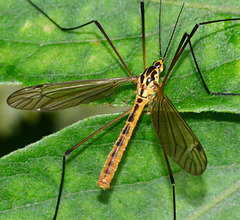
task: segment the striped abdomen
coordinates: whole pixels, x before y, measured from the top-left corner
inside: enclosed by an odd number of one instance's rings
[[[141,98],[137,95],[135,100],[135,104],[134,105],[127,121],[123,129],[112,150],[108,156],[108,158],[101,173],[100,178],[97,184],[102,188],[105,189],[109,188],[110,184],[115,172],[122,157],[124,151],[132,134],[134,128],[141,114],[144,107],[148,102],[148,101],[147,97],[146,99]]]

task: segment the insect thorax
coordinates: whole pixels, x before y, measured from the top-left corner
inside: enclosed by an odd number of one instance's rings
[[[155,95],[156,91],[156,84],[159,84],[159,70],[158,68],[154,66],[149,66],[151,67],[146,68],[142,74],[141,73],[138,79],[137,93],[140,97],[145,98],[149,98],[147,99],[152,100]]]

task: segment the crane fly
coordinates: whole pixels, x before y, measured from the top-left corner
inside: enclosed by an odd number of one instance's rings
[[[66,31],[78,29],[93,23],[97,26],[112,48],[129,74],[129,77],[103,79],[85,80],[37,85],[24,88],[17,91],[10,95],[7,101],[10,106],[19,109],[41,111],[54,111],[92,102],[106,97],[110,95],[121,85],[130,81],[136,85],[136,97],[133,107],[86,138],[64,153],[61,182],[54,217],[56,219],[59,207],[64,180],[66,156],[92,137],[124,116],[129,114],[127,121],[114,145],[113,149],[109,154],[97,184],[104,190],[109,188],[122,156],[139,118],[145,106],[148,105],[151,114],[154,127],[161,144],[166,162],[172,186],[173,200],[173,218],[176,219],[175,183],[168,159],[169,157],[182,168],[187,172],[193,175],[199,175],[203,173],[207,165],[207,159],[202,146],[197,138],[163,91],[163,88],[172,69],[178,60],[187,45],[189,45],[192,56],[202,82],[205,89],[208,94],[221,95],[240,95],[235,93],[210,92],[203,78],[192,47],[191,39],[200,26],[207,25],[213,23],[240,20],[240,18],[227,19],[204,22],[196,24],[190,33],[185,32],[179,44],[171,63],[163,80],[159,83],[159,76],[165,69],[165,58],[173,37],[184,6],[183,4],[179,13],[169,41],[164,53],[162,56],[161,33],[161,15],[162,1],[160,0],[159,21],[159,59],[153,62],[152,66],[146,67],[145,40],[145,26],[144,1],[140,1],[142,24],[143,55],[144,71],[138,76],[134,76],[131,72],[106,33],[98,21],[94,20],[73,28],[63,28],[60,26],[41,9],[31,1],[26,0],[31,4],[61,30]]]

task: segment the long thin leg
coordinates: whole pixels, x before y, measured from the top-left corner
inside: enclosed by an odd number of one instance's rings
[[[64,179],[65,173],[65,166],[66,156],[70,154],[81,145],[94,136],[112,124],[129,113],[132,110],[130,109],[129,109],[121,115],[116,118],[96,131],[80,142],[64,153],[63,158],[62,173],[60,186],[59,191],[57,203],[55,211],[54,217],[53,219],[55,220],[57,216],[58,211],[61,197],[63,186]]]
[[[39,11],[55,25],[61,30],[64,31],[68,31],[78,29],[88,25],[92,23],[95,23],[98,28],[102,33],[114,51],[122,63],[129,74],[131,76],[133,76],[126,64],[123,60],[119,53],[118,52],[110,39],[100,24],[97,20],[93,20],[81,25],[74,27],[68,28],[64,28],[62,27],[58,24],[51,18],[41,9],[30,0],[26,0],[32,5]]]
[[[201,72],[197,61],[194,53],[190,38],[190,35],[186,35],[188,36],[188,41],[192,55],[197,69],[201,80],[205,89],[208,94],[219,95],[240,95],[240,94],[236,93],[231,93],[215,92],[211,92],[208,88],[205,82]]]
[[[144,0],[141,0],[141,10],[142,26],[142,33],[143,49],[143,56],[144,70],[146,69],[146,57],[145,42],[145,22],[144,7]]]
[[[169,163],[168,158],[164,150],[163,151],[166,162],[168,170],[171,183],[172,187],[173,201],[173,219],[176,220],[176,205],[175,190],[175,183],[171,168]]]
[[[198,64],[193,49],[191,42],[191,39],[200,26],[215,23],[220,22],[224,22],[231,21],[240,20],[240,18],[236,18],[232,19],[227,19],[211,21],[199,23],[195,25],[190,34],[189,35],[186,31],[184,34],[180,42],[173,59],[171,63],[167,73],[162,82],[161,88],[163,88],[164,85],[173,67],[181,55],[187,44],[189,44],[192,55],[197,69],[200,77],[205,89],[208,94],[221,95],[240,95],[240,93],[228,93],[212,92],[209,90],[203,78]]]

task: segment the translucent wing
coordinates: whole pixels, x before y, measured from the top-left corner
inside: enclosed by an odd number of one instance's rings
[[[200,143],[190,128],[178,112],[164,93],[160,89],[158,92],[157,100],[153,107],[152,112],[153,123],[157,134],[164,150],[178,165],[188,172],[194,175],[200,175],[205,170],[207,163],[207,159],[203,149]]]
[[[127,77],[123,78],[115,78],[95,80],[86,80],[67,82],[47,84],[37,85],[24,88],[17,91],[12,94],[8,97],[7,103],[12,107],[19,109],[31,110],[44,111],[50,111],[62,109],[72,107],[81,104],[89,103],[106,97],[113,93],[119,85],[129,81],[133,81],[137,80],[133,77]]]

